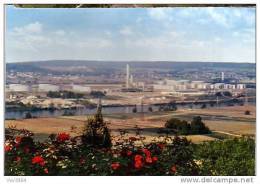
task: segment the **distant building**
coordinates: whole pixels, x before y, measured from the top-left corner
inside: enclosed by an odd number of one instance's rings
[[[225,81],[224,72],[221,72],[221,80],[223,83],[224,79]]]
[[[6,91],[17,92],[29,92],[30,91],[30,87],[28,85],[18,84],[10,84],[8,85],[7,85],[6,89],[8,90]]]
[[[91,87],[87,86],[79,85],[72,85],[72,91],[85,93],[86,92],[90,92],[91,91]]]
[[[242,90],[240,89],[245,89],[246,87],[246,85],[244,84],[237,84],[236,88]]]
[[[50,84],[39,84],[38,87],[38,91],[41,92],[56,91],[60,91],[60,87],[58,85]]]

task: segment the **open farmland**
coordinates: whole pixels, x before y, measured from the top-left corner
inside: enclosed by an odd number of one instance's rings
[[[182,110],[178,110],[174,112],[157,112],[145,114],[126,114],[104,115],[105,119],[108,123],[113,135],[118,135],[119,129],[128,131],[130,136],[136,132],[136,126],[142,129],[142,134],[146,136],[150,140],[159,135],[157,132],[159,128],[163,127],[166,120],[172,117],[183,119],[190,121],[195,116],[201,116],[204,122],[212,131],[216,131],[219,133],[224,133],[232,135],[255,135],[256,127],[256,121],[255,106],[232,106],[234,107],[229,107],[206,109]],[[69,132],[73,135],[77,135],[81,133],[82,129],[87,118],[87,116],[60,116],[62,117],[48,118],[41,118],[17,120],[6,120],[5,127],[15,126],[18,129],[27,129],[33,132],[37,135],[40,135],[46,138],[50,133]],[[206,135],[191,135],[186,137],[195,142],[199,142],[207,140],[215,140],[211,137]],[[250,110],[250,115],[245,115],[245,110]]]

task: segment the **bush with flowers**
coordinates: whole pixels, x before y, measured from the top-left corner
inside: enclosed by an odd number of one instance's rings
[[[254,175],[254,152],[250,152],[255,148],[252,145],[252,139],[244,138],[226,141],[218,141],[199,145],[195,145],[186,139],[177,136],[173,138],[166,137],[162,142],[144,143],[143,138],[139,135],[132,137],[121,136],[114,142],[112,147],[107,148],[95,147],[91,145],[87,145],[82,142],[80,137],[72,137],[68,134],[64,132],[57,135],[51,135],[48,140],[41,142],[34,141],[32,133],[26,130],[17,131],[11,130],[14,134],[9,134],[6,138],[4,147],[5,153],[5,175],[20,176],[42,175],[49,176],[59,176],[70,175],[74,176],[107,175],[148,175],[152,176],[159,175],[184,175],[188,176],[199,175]],[[236,169],[231,169],[232,166],[240,166]],[[228,150],[229,145],[233,151]],[[226,159],[222,162],[223,158],[220,154]],[[225,169],[227,164],[228,170]],[[245,167],[240,171],[237,170]],[[249,140],[250,145],[247,144]]]
[[[129,138],[123,130],[118,137],[112,137],[103,119],[100,108],[94,118],[87,122],[84,132],[81,136],[73,137],[66,132],[62,132],[56,135],[50,135],[48,139],[43,142],[35,141],[33,133],[26,130],[17,130],[13,127],[7,129],[5,137],[6,139],[4,144],[5,156],[5,175],[12,176],[89,176],[93,175],[100,176],[112,175],[135,176],[143,175],[154,176],[158,176],[183,175],[187,176],[202,175],[254,175],[255,155],[254,156],[255,142],[253,138],[241,138],[232,140],[222,141],[221,140],[197,145],[193,144],[184,137],[175,136],[174,138],[166,136],[160,141],[155,141],[148,143],[144,142],[145,138],[141,136],[140,130],[137,126],[136,136]]]
[[[81,137],[71,137],[66,133],[61,133],[57,135],[51,135],[48,140],[41,142],[34,141],[32,133],[26,130],[16,131],[13,130],[14,133],[7,136],[5,143],[5,175],[17,175],[21,176],[26,175],[97,175],[184,175],[194,175],[198,174],[197,168],[195,163],[190,155],[191,151],[189,147],[190,143],[187,139],[176,137],[172,139],[172,143],[167,146],[165,142],[144,144],[144,143],[136,145],[136,141],[140,141],[141,137],[130,137],[128,138],[121,136],[111,148],[102,148],[84,144],[81,140]],[[184,168],[189,166],[189,170]]]

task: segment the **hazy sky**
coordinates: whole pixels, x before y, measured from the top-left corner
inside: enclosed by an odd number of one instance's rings
[[[255,62],[255,8],[118,8],[86,9],[21,9],[8,6],[6,10],[6,62],[13,62],[40,60],[63,59],[102,60],[133,60],[154,61],[158,60],[165,61],[209,61],[242,62]]]

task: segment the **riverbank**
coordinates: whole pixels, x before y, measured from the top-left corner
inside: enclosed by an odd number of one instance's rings
[[[135,105],[109,104],[103,104],[103,114],[115,114],[134,113],[139,112],[148,113],[162,111],[169,111],[177,109],[206,109],[219,107],[221,108],[227,106],[242,106],[244,105],[243,101],[237,99],[235,100],[220,101],[218,104],[216,101],[195,101],[197,102],[189,101],[179,101],[168,103],[142,104]],[[34,117],[48,117],[71,116],[75,116],[88,115],[95,114],[96,109],[96,105],[92,106],[81,106],[70,108],[64,108],[60,109],[54,108],[38,108],[32,107],[28,108],[28,107],[20,109],[6,108],[5,115],[5,119],[7,120],[24,119],[27,112],[28,112]],[[255,101],[248,103],[255,105]]]

